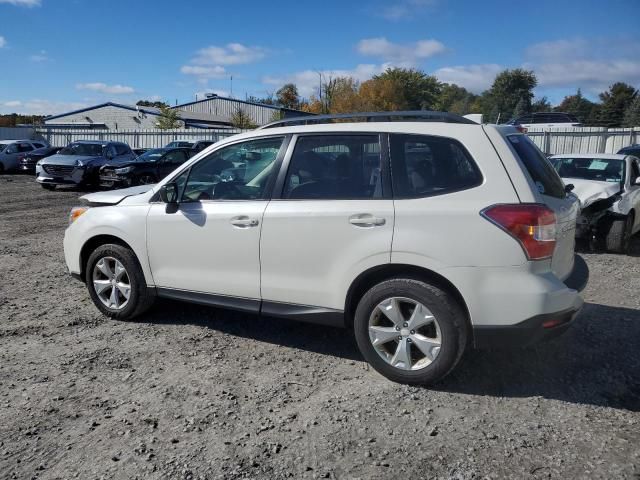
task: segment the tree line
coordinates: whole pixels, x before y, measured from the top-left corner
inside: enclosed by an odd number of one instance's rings
[[[485,122],[500,123],[534,112],[548,112],[555,111],[573,114],[583,125],[605,127],[640,126],[640,94],[634,87],[623,82],[615,83],[598,95],[599,101],[593,102],[584,97],[579,88],[575,94],[566,96],[558,105],[552,106],[547,97],[535,98],[533,91],[538,84],[535,72],[519,68],[504,70],[498,74],[490,88],[478,95],[460,86],[441,82],[435,77],[417,69],[389,68],[383,73],[373,76],[370,80],[359,82],[350,77],[329,78],[322,82],[318,94],[306,99],[300,96],[296,85],[292,83],[285,84],[273,94],[263,98],[249,97],[253,101],[319,114],[332,114],[374,111],[427,110],[445,111],[462,115],[473,113],[483,113]]]

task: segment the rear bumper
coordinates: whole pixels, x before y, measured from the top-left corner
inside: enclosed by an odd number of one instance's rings
[[[512,325],[474,325],[473,330],[475,348],[502,348],[523,347],[535,344],[558,336],[568,330],[579,313],[583,305],[583,301],[579,294],[587,285],[589,277],[589,270],[585,260],[576,254],[572,273],[562,282],[566,286],[564,296],[571,306],[561,310],[539,314]]]

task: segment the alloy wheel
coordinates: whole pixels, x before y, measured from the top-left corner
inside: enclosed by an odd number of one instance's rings
[[[403,297],[391,297],[380,302],[370,315],[368,327],[369,338],[378,355],[390,365],[401,370],[419,370],[428,366],[436,359],[441,349],[442,337],[440,326],[435,316],[428,308],[418,301]]]
[[[96,293],[101,302],[108,308],[115,310],[122,310],[127,304],[129,300],[131,291],[131,280],[124,266],[120,261],[113,257],[106,256],[99,259],[94,266],[92,277],[93,286]]]

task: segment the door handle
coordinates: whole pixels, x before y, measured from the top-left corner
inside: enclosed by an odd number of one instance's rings
[[[368,228],[372,227],[385,225],[386,221],[386,218],[375,217],[369,214],[358,214],[350,217],[348,222],[352,225],[359,227],[363,227]]]
[[[253,219],[246,216],[238,216],[240,217],[235,217],[230,220],[230,223],[234,226],[240,228],[248,228],[257,226],[260,222],[256,219]]]

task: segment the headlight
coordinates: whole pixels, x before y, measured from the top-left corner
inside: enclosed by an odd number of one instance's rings
[[[87,211],[90,207],[84,206],[82,207],[73,207],[69,215],[69,225],[71,224]]]
[[[41,160],[39,160],[36,164],[36,166],[41,166],[43,161]]]
[[[126,167],[120,168],[114,170],[117,175],[126,174],[131,172],[132,170],[133,172],[134,167],[130,166]]]
[[[82,167],[83,165],[84,167],[84,163],[80,160],[77,160],[76,162],[76,166]]]

